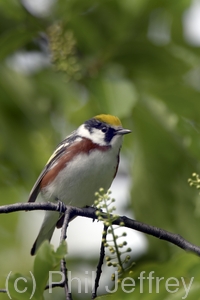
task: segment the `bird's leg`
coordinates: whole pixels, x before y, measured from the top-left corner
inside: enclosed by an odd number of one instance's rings
[[[60,214],[60,218],[66,210],[66,206],[62,201],[57,198],[55,199],[58,205],[58,209],[56,210],[58,210]]]

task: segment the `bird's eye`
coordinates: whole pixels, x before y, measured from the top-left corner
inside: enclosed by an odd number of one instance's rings
[[[108,129],[105,125],[104,127],[102,127],[101,131],[105,133],[106,133]]]

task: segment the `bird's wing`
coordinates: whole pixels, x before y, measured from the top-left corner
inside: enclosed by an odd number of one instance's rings
[[[45,174],[46,174],[47,170],[47,164],[39,176],[32,189],[29,196],[28,202],[35,202],[36,199],[40,191],[40,183]]]
[[[35,202],[36,199],[40,191],[40,184],[42,180],[45,175],[52,167],[56,162],[65,152],[67,148],[69,148],[72,143],[78,138],[81,138],[73,133],[72,134],[65,139],[58,145],[56,149],[52,155],[49,159],[46,165],[43,170],[39,176],[32,189],[29,196],[28,202]]]

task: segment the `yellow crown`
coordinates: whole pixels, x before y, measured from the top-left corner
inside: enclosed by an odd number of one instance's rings
[[[121,122],[118,117],[112,115],[106,114],[101,114],[94,117],[94,118],[102,122],[109,124],[113,126],[122,126]]]

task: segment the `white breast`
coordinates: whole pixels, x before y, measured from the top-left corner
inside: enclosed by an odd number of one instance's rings
[[[82,207],[88,205],[92,205],[95,199],[94,195],[101,187],[107,190],[110,186],[113,180],[116,171],[118,160],[118,156],[121,144],[121,141],[117,147],[112,147],[106,152],[98,150],[93,151],[89,154],[82,153],[69,163],[66,166],[60,173],[55,180],[44,189],[42,191],[42,195],[46,201],[52,201],[58,199],[65,203],[67,205]]]

